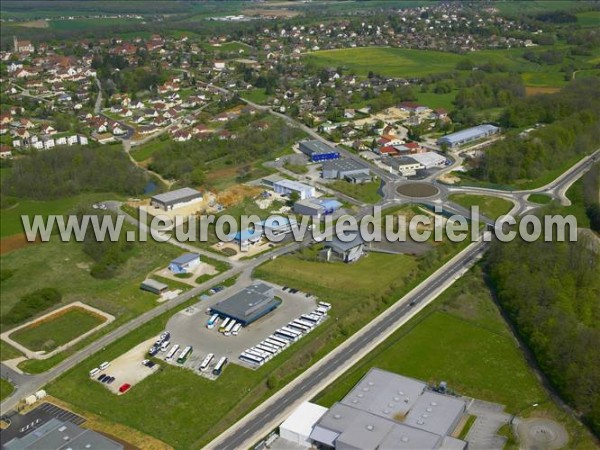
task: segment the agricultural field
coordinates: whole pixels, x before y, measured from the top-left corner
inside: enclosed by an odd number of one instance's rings
[[[431,92],[416,92],[417,99],[416,100],[417,103],[427,106],[433,109],[439,108],[443,108],[450,112],[454,108],[453,103],[458,91],[453,91],[448,93],[442,94],[438,94]]]
[[[494,220],[510,211],[513,206],[512,202],[501,198],[488,196],[463,194],[453,194],[449,196],[449,200],[450,200],[466,208],[470,208],[473,206],[479,206],[480,213]]]
[[[541,404],[535,411],[535,415],[550,417],[567,425],[574,448],[586,449],[594,447],[589,433],[558,408],[552,401],[528,365],[520,349],[495,304],[478,266],[449,289],[437,300],[389,338],[321,393],[313,400],[327,408],[343,397],[371,367],[375,367],[434,383],[446,381],[451,389],[458,393],[484,400],[504,404],[508,413],[519,413],[525,406],[535,403]]]
[[[106,319],[83,308],[74,307],[60,312],[55,315],[26,327],[11,334],[11,338],[20,344],[33,351],[42,351],[49,352],[57,348],[70,342],[85,333],[103,323]]]
[[[98,27],[108,27],[122,25],[130,25],[134,19],[128,18],[92,18],[88,19],[82,18],[83,19],[61,20],[53,20],[49,21],[50,28],[57,30],[66,30],[71,31],[92,29]]]
[[[579,26],[580,25],[583,27],[596,27],[600,26],[600,11],[585,11],[587,12],[577,13],[576,15]]]

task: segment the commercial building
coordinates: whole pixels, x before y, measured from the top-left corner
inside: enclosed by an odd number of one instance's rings
[[[327,261],[334,259],[338,259],[347,263],[354,262],[364,255],[364,242],[358,233],[357,233],[352,240],[345,242],[341,240],[336,236],[334,236],[333,241],[325,243],[325,253]]]
[[[257,230],[251,228],[243,230],[230,234],[228,237],[229,239],[238,244],[243,248],[260,241],[262,237],[262,233]]]
[[[312,162],[317,162],[336,159],[340,158],[340,152],[333,147],[321,141],[317,140],[306,140],[304,141],[300,141],[299,146],[300,151],[307,155]]]
[[[356,183],[371,181],[370,170],[366,165],[358,161],[347,158],[338,160],[324,162],[322,168],[322,177],[325,179],[345,179],[348,181]]]
[[[165,284],[152,279],[145,279],[140,285],[140,289],[146,291],[159,295],[160,295],[168,290],[168,285]]]
[[[274,297],[273,288],[265,283],[256,283],[237,292],[227,299],[216,304],[211,308],[213,313],[226,317],[232,318],[238,322],[245,326],[257,320],[272,311],[279,306],[280,301]]]
[[[278,174],[273,174],[266,176],[261,179],[262,184],[272,188],[276,182],[278,182],[285,179],[282,175]]]
[[[202,201],[202,195],[199,191],[187,187],[176,190],[156,195],[151,198],[151,206],[167,211],[184,206],[185,206]]]
[[[123,445],[108,438],[103,435],[92,430],[81,428],[73,423],[53,418],[24,436],[18,438],[14,438],[7,442],[3,443],[2,449],[7,450],[36,450],[40,449],[47,450],[77,450],[81,449],[98,450],[124,450]]]
[[[453,148],[475,140],[481,139],[500,132],[500,128],[489,124],[484,124],[449,134],[438,139],[438,145],[446,145],[450,148]]]
[[[181,256],[171,261],[168,267],[170,271],[176,274],[181,274],[190,272],[194,270],[200,263],[200,255],[197,253],[186,253]]]
[[[466,411],[466,403],[463,399],[431,391],[424,382],[378,369],[372,368],[363,378],[341,401],[335,404],[324,414],[314,426],[309,439],[315,445],[340,449],[351,449],[374,450],[379,449],[409,450],[466,449],[467,442],[451,437]]]
[[[412,176],[416,175],[417,171],[424,168],[424,166],[414,158],[407,156],[401,156],[399,157],[386,157],[382,158],[382,162],[390,167],[390,172],[396,172],[405,177]]]
[[[257,230],[263,234],[270,233],[271,235],[286,234],[292,231],[292,227],[296,225],[297,221],[293,217],[275,216],[269,216],[266,220],[262,221],[257,224]]]
[[[310,199],[300,200],[293,205],[293,209],[295,213],[303,215],[312,216],[319,218],[324,215],[332,214],[337,210],[342,207],[342,203],[334,199],[328,198],[308,198]]]
[[[428,169],[438,167],[443,167],[446,163],[447,159],[442,155],[435,152],[424,152],[426,153],[414,154],[410,157],[421,164],[423,168]]]
[[[292,180],[284,179],[274,183],[273,187],[276,192],[282,195],[288,195],[295,192],[299,195],[300,199],[304,199],[316,196],[315,195],[315,188],[311,186]]]

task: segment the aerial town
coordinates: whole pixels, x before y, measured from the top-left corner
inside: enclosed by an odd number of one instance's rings
[[[288,0],[108,2],[99,0],[5,1],[0,4],[0,436],[2,449],[207,449],[524,450],[592,449],[600,446],[600,3],[596,1],[487,0],[481,1]]]

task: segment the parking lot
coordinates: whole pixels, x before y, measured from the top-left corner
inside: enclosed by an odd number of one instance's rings
[[[237,358],[246,349],[257,344],[269,336],[277,329],[282,327],[303,314],[309,313],[315,309],[317,304],[317,299],[302,292],[290,293],[289,290],[283,291],[281,286],[274,286],[274,295],[282,300],[281,305],[273,311],[242,329],[237,336],[226,336],[218,331],[218,325],[212,329],[208,329],[206,325],[210,316],[207,312],[207,308],[232,295],[233,291],[216,294],[209,299],[201,302],[173,316],[167,324],[167,329],[171,334],[170,340],[172,345],[177,343],[181,348],[190,345],[194,348],[192,354],[182,366],[192,369],[198,373],[212,378],[211,369],[222,356],[228,357],[229,363],[234,363],[248,367]],[[197,369],[208,353],[214,353],[214,358],[208,370],[199,373]],[[155,355],[163,360],[169,350]],[[179,365],[174,359],[168,362],[175,365]]]

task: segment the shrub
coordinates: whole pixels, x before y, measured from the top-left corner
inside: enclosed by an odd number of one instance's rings
[[[24,321],[53,306],[61,302],[62,298],[62,294],[57,289],[48,287],[37,290],[23,296],[18,303],[13,306],[6,315],[2,317],[2,322],[6,324],[16,324]]]

